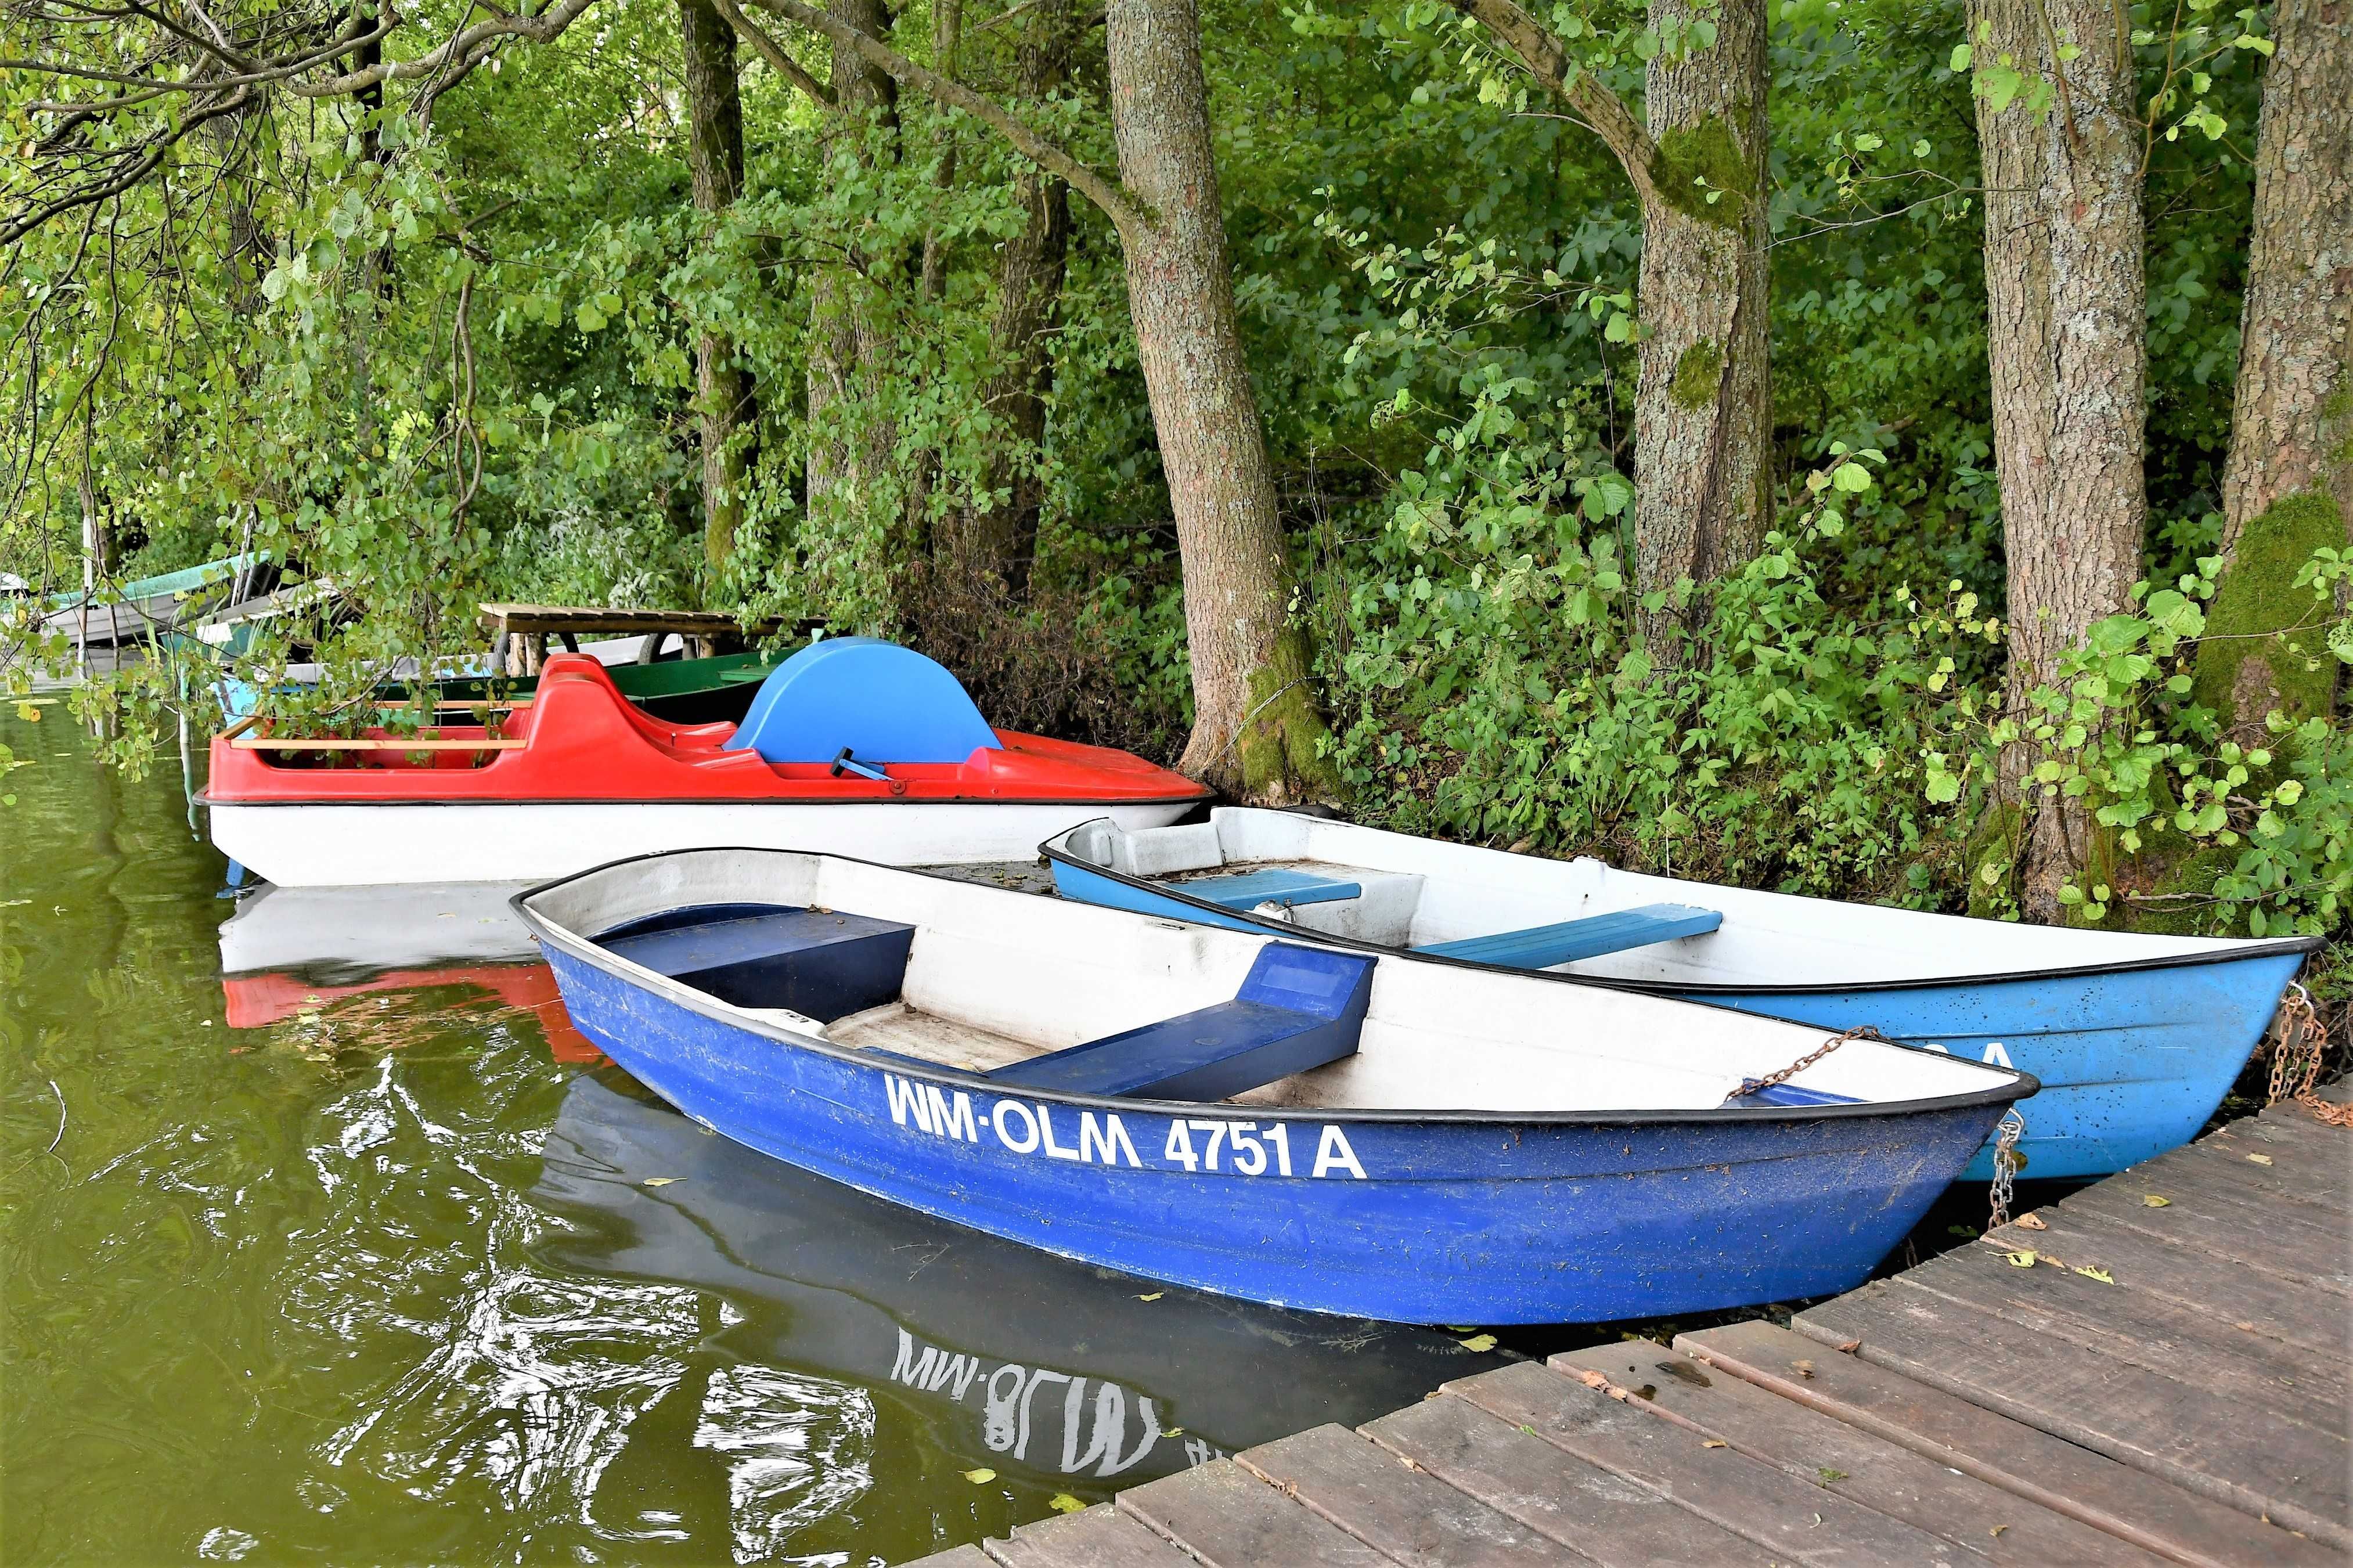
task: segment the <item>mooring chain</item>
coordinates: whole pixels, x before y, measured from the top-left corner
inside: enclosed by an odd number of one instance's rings
[[[2315,1089],[2330,1036],[2306,988],[2300,984],[2291,983],[2273,1021],[2272,1058],[2267,1105],[2277,1105],[2292,1099],[2326,1122],[2336,1127],[2353,1127],[2353,1105],[2333,1105],[2320,1099]]]
[[[2021,1163],[2016,1150],[2026,1130],[2022,1116],[2013,1104],[2005,1113],[1998,1126],[1998,1135],[1992,1160],[1994,1173],[1990,1186],[1991,1212],[1987,1229],[1990,1231],[2010,1223],[2010,1205],[2012,1200],[2014,1178]]]
[[[1849,1040],[1864,1039],[1885,1043],[1885,1038],[1874,1026],[1858,1026],[1826,1040],[1820,1047],[1765,1078],[1745,1079],[1731,1098],[1738,1098],[1757,1093],[1785,1082],[1798,1073],[1833,1052]]]

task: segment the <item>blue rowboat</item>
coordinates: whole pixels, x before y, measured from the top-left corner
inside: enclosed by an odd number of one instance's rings
[[[2042,1082],[2020,1151],[2032,1177],[2083,1177],[2113,1173],[2188,1142],[2215,1111],[2316,939],[2230,941],[2052,929],[1801,898],[1619,871],[1591,858],[1560,861],[1407,836],[1285,812],[1219,808],[1205,822],[1131,833],[1106,823],[1083,824],[1042,846],[1063,898],[1243,931],[1274,932],[1454,964],[1624,988],[1839,1029],[1868,1024],[1907,1044],[2033,1072]],[[1969,1164],[1968,1179],[1990,1178],[1989,1148]]]
[[[1200,929],[837,858],[786,851],[709,848],[621,861],[520,894],[515,905],[553,965],[575,1025],[660,1097],[735,1142],[902,1205],[1082,1261],[1273,1305],[1402,1321],[1591,1322],[1835,1293],[1860,1282],[1954,1178],[2010,1103],[2034,1091],[2027,1074],[1857,1038],[1775,1084],[1759,1084],[1823,1045],[1820,1029],[1597,987],[1572,995],[1535,979]]]

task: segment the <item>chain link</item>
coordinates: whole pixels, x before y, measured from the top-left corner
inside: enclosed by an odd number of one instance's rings
[[[2266,1104],[2271,1107],[2293,1100],[2332,1126],[2353,1127],[2353,1105],[2335,1105],[2320,1099],[2315,1090],[2330,1037],[2304,985],[2292,983],[2274,1017],[2271,1033],[2271,1069]]]
[[[1732,1098],[1752,1095],[1783,1083],[1803,1069],[1823,1058],[1850,1040],[1862,1039],[1885,1043],[1885,1037],[1873,1026],[1858,1026],[1826,1040],[1820,1047],[1777,1071],[1761,1079],[1745,1079]]]
[[[1990,1231],[2010,1223],[2010,1207],[2013,1195],[2013,1182],[2021,1163],[2015,1151],[2026,1130],[2022,1117],[2014,1105],[2006,1111],[1998,1126],[1998,1136],[1992,1162],[1994,1173],[1990,1189],[1991,1211],[1987,1229]]]

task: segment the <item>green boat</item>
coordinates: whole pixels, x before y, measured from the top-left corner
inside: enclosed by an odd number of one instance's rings
[[[796,648],[771,653],[742,652],[701,658],[669,658],[648,663],[617,663],[605,667],[618,690],[649,713],[673,723],[741,722],[763,680]],[[511,700],[535,689],[535,677],[464,677],[446,679],[437,683],[442,702],[459,707],[499,699]]]

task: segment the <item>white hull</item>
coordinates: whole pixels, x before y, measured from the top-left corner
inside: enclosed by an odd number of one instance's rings
[[[1107,817],[1129,831],[1171,824],[1199,803],[1183,800],[1137,803],[643,803],[379,805],[211,803],[212,841],[224,853],[280,887],[350,886],[437,882],[535,882],[562,877],[621,858],[708,847],[797,849],[899,865],[938,865],[1029,859],[1042,841],[1082,822]]]

